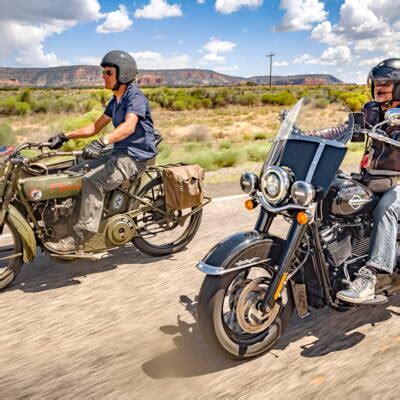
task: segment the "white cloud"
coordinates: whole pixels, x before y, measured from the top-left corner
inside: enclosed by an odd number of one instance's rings
[[[150,3],[141,9],[136,10],[135,15],[136,19],[137,18],[158,19],[162,19],[170,17],[179,17],[183,15],[182,13],[181,6],[177,4],[172,5],[168,4],[167,0],[150,0]]]
[[[242,7],[252,8],[255,9],[262,5],[263,4],[263,0],[216,0],[216,2],[215,7],[218,12],[225,14],[229,14],[237,11]]]
[[[308,30],[312,29],[314,23],[321,22],[325,20],[327,16],[327,13],[324,8],[324,2],[317,0],[280,0],[280,9],[285,10],[285,14],[280,25],[276,28],[280,31],[289,31]]]
[[[290,64],[286,61],[280,61],[282,62],[277,61],[273,63],[274,66],[279,67],[285,67],[289,65]]]
[[[321,55],[321,63],[332,64],[347,64],[351,62],[351,52],[348,46],[338,46],[336,47],[330,47],[325,50],[324,51]]]
[[[236,46],[236,44],[232,42],[228,41],[223,41],[213,38],[211,38],[209,42],[205,45],[202,47],[206,50],[212,53],[222,53],[232,51]]]
[[[205,0],[197,0],[197,3],[200,4],[204,4],[205,2]]]
[[[314,57],[307,53],[293,59],[292,62],[294,64],[303,64],[326,65],[336,65],[347,64],[351,63],[352,59],[351,54],[351,50],[346,46],[338,46],[334,47],[330,47],[323,51],[320,57]]]
[[[100,25],[96,28],[96,32],[100,33],[121,32],[127,29],[134,23],[130,20],[127,9],[124,5],[119,5],[119,9],[115,11],[106,14],[106,20]]]
[[[319,64],[319,60],[311,56],[310,54],[306,53],[293,59],[292,62],[294,64]]]
[[[96,65],[96,66],[100,65],[101,59],[102,58],[87,56],[89,57],[82,57],[76,58],[76,62],[83,65]]]
[[[17,65],[30,66],[51,66],[67,64],[68,62],[58,58],[54,52],[46,52],[44,45],[45,40],[52,35],[59,34],[81,22],[93,21],[103,17],[100,13],[100,5],[97,0],[71,0],[67,2],[60,0],[32,0],[28,2],[23,0],[15,0],[8,2],[3,2],[0,17],[0,59],[6,57],[13,57]]]
[[[96,0],[28,0],[14,0],[10,1],[2,1],[0,19],[7,20],[28,22],[31,24],[48,22],[52,22],[56,20],[67,21],[90,21],[101,17],[100,10],[100,3]]]
[[[239,66],[236,64],[233,65],[217,66],[214,67],[214,69],[215,71],[223,73],[233,72],[239,70]]]
[[[203,60],[205,64],[212,63],[225,63],[226,61],[225,57],[219,55],[215,53],[208,53],[203,57],[202,62]]]
[[[164,56],[160,53],[151,51],[144,51],[140,52],[130,53],[135,59],[138,65],[139,70],[142,69],[173,69],[186,68],[190,67],[191,60],[190,56],[185,54],[181,55]]]

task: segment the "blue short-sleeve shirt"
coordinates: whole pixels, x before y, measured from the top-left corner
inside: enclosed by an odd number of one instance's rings
[[[153,121],[150,108],[149,101],[134,83],[130,83],[127,87],[125,92],[118,103],[115,95],[109,102],[105,109],[104,114],[112,119],[113,124],[115,128],[124,122],[127,113],[132,113],[138,115],[138,122],[134,131],[127,137],[121,141],[114,143],[114,149],[126,153],[138,161],[143,161],[151,159],[155,157],[157,153],[155,142]]]

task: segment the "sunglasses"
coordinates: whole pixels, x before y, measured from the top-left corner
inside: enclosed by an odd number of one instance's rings
[[[103,76],[105,75],[109,77],[111,77],[113,75],[114,71],[110,70],[103,70],[102,72]]]

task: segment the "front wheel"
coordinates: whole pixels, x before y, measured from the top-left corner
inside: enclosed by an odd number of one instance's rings
[[[198,320],[201,333],[209,345],[215,350],[234,359],[244,359],[258,356],[270,350],[280,337],[290,321],[294,308],[291,291],[285,288],[280,299],[269,313],[262,313],[258,308],[258,304],[267,290],[273,276],[273,270],[269,265],[265,266],[234,272],[221,276],[206,276],[200,291],[198,306]]]
[[[199,228],[202,217],[202,209],[184,219],[184,217],[190,213],[193,209],[177,210],[170,210],[168,217],[154,209],[148,210],[147,206],[138,205],[146,210],[135,219],[138,234],[133,240],[134,245],[142,252],[151,256],[163,256],[183,250],[193,239]],[[160,210],[167,212],[165,200],[164,189],[162,179],[158,177],[147,183],[139,192],[137,196],[143,198],[148,201]]]
[[[23,262],[22,251],[23,253],[23,246],[19,234],[15,227],[6,220],[4,224],[3,230],[0,236],[0,290],[6,288],[16,277],[22,268]]]

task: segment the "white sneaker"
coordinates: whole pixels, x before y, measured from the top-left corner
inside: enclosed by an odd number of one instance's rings
[[[375,286],[377,279],[376,275],[367,267],[363,266],[356,275],[358,276],[353,282],[349,283],[348,287],[344,290],[339,291],[336,296],[340,300],[350,303],[356,304],[360,304],[367,301],[373,300],[375,297]]]

